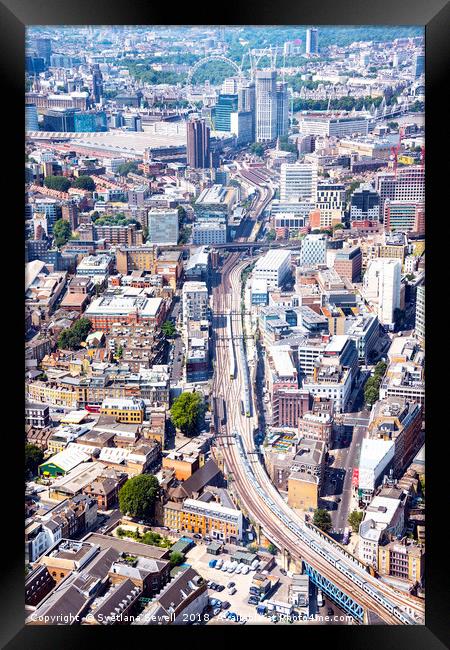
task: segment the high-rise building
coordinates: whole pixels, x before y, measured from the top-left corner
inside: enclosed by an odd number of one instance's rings
[[[310,234],[303,238],[300,256],[300,266],[314,266],[321,265],[326,263],[327,236],[323,234]]]
[[[320,211],[320,219],[319,228],[329,227],[341,222],[345,206],[345,185],[336,183],[326,183],[322,182],[317,184],[317,195],[315,207]]]
[[[28,104],[28,102],[25,106],[25,131],[39,131],[37,108],[35,104]]]
[[[384,258],[371,260],[368,265],[364,278],[364,295],[367,301],[377,304],[379,322],[393,330],[395,323],[395,310],[400,308],[401,282],[401,262],[397,260]]]
[[[354,191],[351,198],[350,215],[350,221],[380,221],[380,197],[379,195],[370,184],[363,184]]]
[[[317,165],[310,163],[283,163],[280,168],[280,198],[281,202],[292,201],[307,200],[315,203],[317,199]]]
[[[277,136],[282,136],[287,135],[289,123],[289,99],[287,83],[283,82],[277,82],[276,88],[277,110]]]
[[[352,282],[356,282],[360,279],[362,264],[362,254],[359,246],[356,246],[339,250],[338,250],[334,259],[334,268],[341,278],[346,278]]]
[[[38,38],[35,42],[35,48],[37,56],[43,58],[47,66],[50,65],[50,61],[52,52],[52,43],[51,39],[47,38]]]
[[[415,54],[414,61],[414,78],[416,79],[423,75],[425,71],[425,57],[424,53],[420,52],[419,52]]]
[[[231,132],[231,114],[238,110],[238,98],[237,94],[220,94],[217,102],[213,109],[213,117],[214,129],[217,131]]]
[[[270,142],[276,139],[277,135],[277,104],[276,71],[258,71],[256,74],[256,142]]]
[[[210,129],[204,120],[195,119],[187,122],[187,165],[194,169],[203,168],[210,168]]]
[[[318,28],[309,28],[306,32],[306,54],[318,54]]]
[[[256,97],[256,89],[254,81],[242,83],[238,90],[238,112],[249,112],[251,115],[251,141],[255,141]]]
[[[95,103],[100,103],[101,98],[103,95],[103,76],[98,63],[92,66],[92,95]]]
[[[420,166],[409,166],[411,167],[398,168],[396,177],[393,172],[379,172],[376,176],[376,183],[375,188],[380,196],[380,215],[384,214],[385,203],[386,199],[398,201],[408,201],[420,203],[425,201],[425,169]]]
[[[148,213],[148,236],[147,243],[154,244],[172,244],[176,245],[178,241],[178,229],[179,219],[177,210],[152,208]]]
[[[425,339],[425,287],[426,286],[422,285],[417,288],[416,297],[416,310],[415,333],[422,345],[424,345]]]

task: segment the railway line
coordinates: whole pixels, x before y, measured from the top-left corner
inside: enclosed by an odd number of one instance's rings
[[[225,401],[227,410],[227,421],[223,428],[225,435],[217,438],[227,469],[244,510],[251,519],[259,524],[268,538],[279,548],[287,551],[294,559],[306,561],[353,600],[365,608],[375,612],[388,624],[413,624],[423,622],[423,605],[421,601],[396,590],[370,575],[362,568],[357,560],[353,561],[339,552],[339,545],[333,546],[307,527],[301,516],[290,508],[272,484],[255,451],[253,435],[258,423],[254,407],[250,416],[243,415],[239,405],[245,390],[246,363],[241,363],[237,353],[235,379],[230,379],[229,344],[216,347],[216,367],[214,393]],[[240,260],[236,253],[228,257],[223,268],[223,282],[214,291],[214,312],[218,314],[233,313],[230,317],[233,341],[242,340],[242,322],[240,316],[240,281],[242,270],[248,263]],[[229,338],[226,323],[216,318],[215,336],[222,340]]]

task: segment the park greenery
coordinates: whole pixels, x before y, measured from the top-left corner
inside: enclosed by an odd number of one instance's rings
[[[106,225],[110,226],[119,225],[124,226],[132,224],[136,225],[138,229],[142,229],[141,223],[135,219],[127,218],[123,212],[119,212],[113,215],[103,215],[95,219],[96,226],[101,226]]]
[[[151,518],[154,511],[154,505],[159,492],[159,484],[158,480],[154,475],[148,474],[142,474],[128,479],[119,492],[119,506],[121,513],[143,518]]]
[[[25,479],[36,475],[39,465],[43,462],[44,458],[44,454],[42,450],[35,445],[31,444],[25,444]]]
[[[92,325],[90,320],[86,318],[80,318],[69,328],[62,330],[58,339],[58,348],[65,349],[75,350],[79,349],[81,344],[89,333],[92,328]]]
[[[259,157],[263,157],[264,153],[265,150],[263,145],[255,142],[249,148],[250,153],[254,154],[254,155]]]
[[[132,162],[127,162],[120,165],[117,169],[117,173],[121,176],[125,177],[126,176],[130,173],[137,173],[138,171],[138,163],[135,161],[130,161]]]
[[[71,228],[69,222],[62,219],[58,219],[54,224],[53,229],[53,233],[55,245],[59,248],[65,244],[70,238],[72,233]]]
[[[316,527],[325,532],[329,532],[332,527],[331,516],[327,510],[318,508],[314,512],[313,523]]]
[[[171,419],[175,427],[181,430],[185,435],[192,436],[196,434],[203,410],[202,399],[200,393],[190,392],[182,392],[174,401],[170,410],[171,414]]]
[[[365,384],[364,389],[364,397],[365,401],[368,406],[372,406],[379,398],[379,390],[384,376],[387,368],[387,364],[381,360],[376,366],[373,376],[369,377]]]

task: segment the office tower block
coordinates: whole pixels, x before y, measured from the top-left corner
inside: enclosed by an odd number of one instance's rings
[[[283,82],[277,82],[276,89],[277,113],[277,136],[282,136],[287,135],[289,123],[289,99],[287,83]]]
[[[309,200],[315,203],[317,199],[317,165],[309,163],[283,163],[280,168],[280,199],[282,202],[287,201]]]
[[[255,125],[256,89],[254,81],[242,83],[238,90],[238,112],[250,113],[251,117],[251,141],[255,141]]]
[[[306,30],[306,54],[318,54],[318,28],[311,28]]]
[[[256,74],[256,142],[270,142],[276,139],[277,135],[277,104],[276,71],[258,71]]]
[[[35,104],[28,104],[28,102],[25,106],[25,131],[39,131],[37,108]]]
[[[415,54],[415,55],[413,63],[414,67],[414,78],[416,79],[423,75],[425,71],[425,57],[424,53],[420,52],[419,52]]]
[[[417,288],[416,299],[416,310],[415,333],[422,345],[424,345],[425,339],[425,287],[426,286],[422,285]]]
[[[350,215],[350,221],[380,221],[380,197],[379,195],[370,184],[363,184],[354,191],[351,198]]]
[[[217,131],[231,132],[231,113],[237,112],[238,104],[238,98],[237,94],[220,94],[217,102],[213,109],[213,117],[214,129]]]
[[[391,329],[394,329],[395,323],[395,310],[400,308],[401,282],[401,262],[397,260],[384,258],[386,259],[374,259],[369,262],[363,281],[364,285],[363,291],[367,301],[375,303],[377,306],[379,322]]]
[[[103,95],[103,76],[98,63],[92,66],[92,95],[95,103],[100,103],[101,98]]]
[[[49,66],[52,52],[52,43],[51,39],[47,38],[38,38],[35,42],[35,48],[37,56],[43,58],[47,66]]]
[[[210,168],[210,129],[204,120],[197,120],[187,121],[187,165],[193,168]]]

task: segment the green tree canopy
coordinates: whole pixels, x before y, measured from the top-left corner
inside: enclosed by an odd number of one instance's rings
[[[183,392],[180,396],[175,399],[170,410],[171,414],[171,419],[175,427],[179,429],[187,435],[194,435],[196,431],[202,412],[202,399],[199,393]]]
[[[73,182],[73,187],[86,190],[91,192],[95,190],[95,183],[92,177],[87,175],[82,175],[75,179],[74,184]]]
[[[276,238],[276,234],[275,230],[271,229],[267,234],[266,237],[268,241],[274,241]]]
[[[276,546],[271,543],[270,543],[267,549],[270,554],[275,555],[277,554],[277,550],[278,550]]]
[[[65,244],[70,239],[72,231],[69,222],[62,219],[58,219],[54,224],[53,229],[53,233],[55,244],[59,248]]]
[[[117,170],[117,173],[121,176],[127,176],[130,172],[135,173],[138,171],[138,164],[135,160],[130,162],[124,163],[119,166]]]
[[[364,512],[355,510],[350,513],[348,517],[348,521],[352,528],[353,532],[357,533],[359,531],[359,527],[364,517]]]
[[[92,328],[92,325],[90,320],[86,318],[79,318],[70,328],[62,330],[58,339],[58,348],[76,350],[80,347],[81,342],[85,340],[86,337]]]
[[[161,327],[162,331],[167,338],[172,338],[176,332],[176,328],[174,324],[171,320],[166,320]]]
[[[313,520],[313,524],[320,529],[325,532],[329,532],[332,527],[331,516],[327,510],[318,508],[314,512]]]
[[[25,479],[27,479],[30,475],[35,476],[37,472],[39,465],[43,462],[44,456],[43,452],[40,448],[35,445],[31,444],[25,444]]]
[[[128,513],[132,516],[149,518],[153,515],[154,509],[154,504],[159,491],[159,484],[158,480],[154,475],[148,474],[142,474],[128,479],[119,492],[119,503],[120,511],[124,514]]]
[[[170,554],[169,559],[170,563],[172,567],[178,566],[184,562],[184,555],[178,551],[174,551]]]
[[[264,154],[264,148],[262,144],[258,143],[254,143],[249,147],[250,152],[259,157],[262,157]]]
[[[61,192],[67,192],[71,185],[71,183],[69,179],[63,176],[50,175],[44,178],[44,184],[47,188],[55,190]]]

